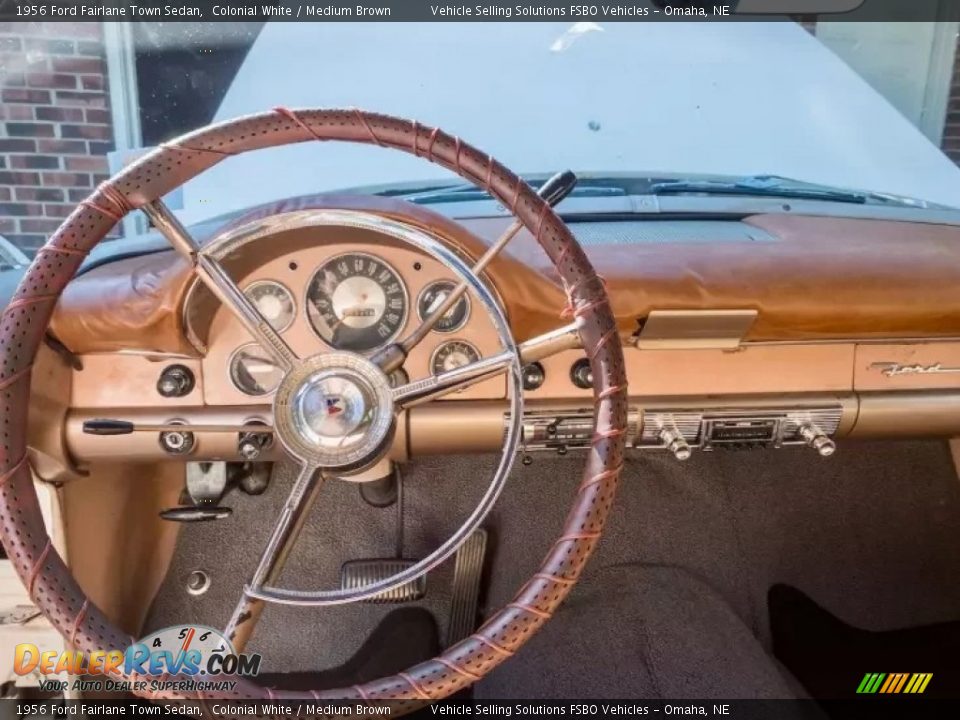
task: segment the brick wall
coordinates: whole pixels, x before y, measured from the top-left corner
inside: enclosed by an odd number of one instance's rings
[[[946,155],[960,165],[960,45],[958,45],[952,77],[941,147]]]
[[[61,220],[109,173],[106,153],[114,148],[101,23],[50,23],[0,23],[0,210],[0,233],[31,255],[59,225]]]

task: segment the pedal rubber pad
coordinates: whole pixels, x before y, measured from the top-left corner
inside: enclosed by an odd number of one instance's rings
[[[356,590],[386,579],[415,565],[417,561],[401,559],[364,559],[345,562],[341,567],[341,590]],[[389,591],[374,596],[362,602],[377,604],[401,603],[417,601],[424,597],[426,590],[426,576],[423,575]]]
[[[479,608],[480,587],[487,546],[488,535],[486,530],[481,528],[474,531],[458,550],[455,556],[455,564],[446,647],[449,647],[472,634],[476,628]]]

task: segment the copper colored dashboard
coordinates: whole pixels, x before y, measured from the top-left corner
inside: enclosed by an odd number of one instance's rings
[[[960,227],[881,220],[828,218],[786,215],[756,215],[743,221],[770,233],[776,240],[761,246],[748,242],[660,244],[592,245],[586,249],[598,272],[605,278],[622,333],[630,334],[652,309],[754,308],[759,314],[745,339],[749,341],[960,337]],[[178,315],[190,282],[189,267],[172,252],[111,263],[81,276],[66,289],[52,323],[53,332],[77,353],[131,349],[165,352],[190,352]],[[505,304],[518,340],[553,329],[566,299],[547,260],[530,236],[522,232],[488,271]],[[330,195],[296,203],[279,203],[258,213],[263,216],[305,207],[357,209],[396,218],[430,231],[468,256],[477,257],[510,221],[504,218],[469,219],[456,223],[425,208],[389,198]],[[271,256],[267,243],[242,262],[249,268]]]
[[[960,413],[950,412],[960,397],[960,227],[903,222],[783,215],[750,216],[742,221],[771,235],[772,242],[590,244],[585,250],[607,283],[624,343],[633,408],[747,406],[793,402],[836,406],[843,412],[835,435],[960,434]],[[249,339],[242,327],[211,298],[193,289],[190,267],[170,251],[111,263],[80,276],[64,293],[50,329],[82,361],[83,370],[72,370],[66,440],[71,455],[83,461],[108,455],[104,439],[80,434],[82,419],[112,414],[146,421],[231,422],[270,418],[270,396],[252,397],[239,392],[229,377],[230,356]],[[432,260],[383,236],[346,228],[292,232],[244,245],[221,259],[242,287],[263,279],[278,280],[292,292],[299,312],[283,335],[298,353],[322,352],[327,346],[307,324],[304,293],[313,272],[328,259],[345,252],[368,252],[395,267],[407,289],[408,310],[403,333],[416,323],[416,298],[427,283],[450,276]],[[398,433],[396,458],[422,451],[481,449],[495,443],[502,431],[504,382],[490,379],[435,406],[409,412]],[[561,326],[565,295],[547,261],[530,237],[521,233],[486,272],[504,306],[519,341]],[[236,222],[234,227],[305,207],[361,210],[403,221],[433,234],[465,257],[476,259],[509,222],[500,218],[467,219],[458,224],[422,207],[378,197],[320,196],[304,201],[280,203]],[[652,310],[753,310],[757,315],[734,347],[634,348],[635,336]],[[579,409],[590,395],[571,381],[570,368],[583,354],[570,350],[544,360],[545,382],[528,394],[528,407]],[[465,340],[485,356],[498,348],[488,320],[477,309],[455,334],[433,333],[411,356],[406,368],[413,380],[429,373],[432,353],[446,340]],[[171,361],[187,365],[197,376],[197,386],[186,398],[164,399],[155,391],[158,372]],[[198,448],[204,456],[230,456],[230,443],[201,437]],[[157,457],[156,438],[128,448],[135,457]]]

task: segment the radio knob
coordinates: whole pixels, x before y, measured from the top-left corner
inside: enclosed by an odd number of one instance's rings
[[[836,443],[815,425],[811,423],[807,423],[800,427],[799,433],[802,439],[822,457],[830,457],[836,450]]]
[[[673,428],[664,428],[660,430],[659,437],[665,448],[672,452],[676,460],[681,461],[688,460],[692,454],[692,449],[679,431]]]

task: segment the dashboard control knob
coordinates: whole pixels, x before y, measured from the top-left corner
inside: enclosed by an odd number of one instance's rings
[[[679,461],[684,461],[689,459],[692,454],[692,449],[679,431],[673,428],[664,428],[660,430],[659,437],[666,449],[673,453],[674,457]]]
[[[800,427],[799,433],[802,439],[822,457],[829,457],[833,455],[836,450],[836,443],[815,425],[811,423],[807,423]]]
[[[195,442],[194,433],[187,431],[167,431],[160,434],[159,441],[162,448],[166,453],[177,455],[183,455],[189,453],[193,448]]]
[[[178,364],[168,366],[162,371],[157,383],[157,390],[160,395],[167,398],[172,398],[183,397],[189,394],[193,389],[195,385],[195,379],[191,370],[183,365]]]
[[[537,362],[533,362],[523,367],[522,372],[523,389],[529,391],[536,390],[542,386],[545,380],[545,371],[541,363]]]
[[[570,377],[573,384],[577,387],[583,389],[593,389],[593,378],[592,371],[588,358],[581,358],[572,365],[570,372]]]
[[[250,463],[258,459],[261,454],[269,445],[272,439],[271,435],[266,433],[250,432],[246,432],[241,435],[238,444],[238,452],[242,458]]]

